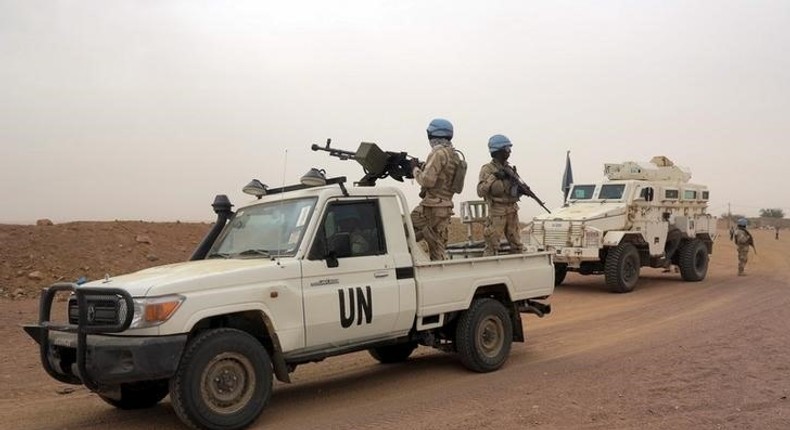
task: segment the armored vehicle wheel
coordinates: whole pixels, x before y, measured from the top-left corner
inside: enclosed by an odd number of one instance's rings
[[[99,397],[107,403],[117,408],[126,410],[143,409],[153,407],[168,394],[168,380],[158,380],[156,381],[149,381],[136,383],[122,384],[120,388],[121,395],[120,399],[111,398],[100,394]]]
[[[681,276],[684,281],[697,282],[703,280],[706,276],[709,260],[709,256],[707,246],[701,241],[697,239],[692,239],[683,244],[680,250],[679,260],[679,264]]]
[[[483,373],[499,369],[507,359],[511,348],[513,333],[513,329],[509,313],[505,307],[499,301],[488,298],[474,300],[469,309],[462,314],[457,324],[455,340],[459,357],[464,366],[471,370]]]
[[[170,395],[173,408],[181,420],[192,428],[205,429],[240,429],[248,426],[261,414],[272,393],[272,366],[268,353],[257,339],[240,330],[224,328],[206,331],[198,335],[188,343],[176,374],[170,381]]]
[[[568,271],[567,264],[561,263],[555,263],[554,268],[555,274],[554,285],[557,286],[561,285],[564,280],[566,276]]]
[[[407,360],[413,351],[417,348],[417,344],[413,342],[404,343],[373,348],[369,349],[370,355],[378,361],[384,364],[397,363]]]
[[[639,278],[640,266],[640,259],[638,251],[635,246],[629,243],[620,243],[618,246],[610,250],[605,261],[605,281],[611,292],[620,293],[627,293],[633,291]]]

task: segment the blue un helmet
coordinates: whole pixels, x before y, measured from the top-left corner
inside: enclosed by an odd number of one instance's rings
[[[505,149],[511,149],[512,145],[511,141],[505,136],[500,134],[496,134],[491,137],[488,142],[488,147],[491,154],[500,150]]]
[[[428,126],[427,131],[428,138],[445,138],[449,140],[453,138],[453,126],[448,120],[440,118],[436,118],[431,121]]]
[[[737,224],[739,227],[743,227],[745,228],[748,224],[748,220],[745,218],[741,218],[737,220]]]

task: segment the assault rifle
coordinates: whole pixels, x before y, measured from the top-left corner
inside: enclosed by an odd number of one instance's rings
[[[536,201],[539,205],[549,213],[552,213],[546,206],[544,202],[534,193],[526,183],[516,172],[511,166],[507,165],[502,168],[501,171],[514,185],[513,196],[518,197],[524,195],[529,197]]]
[[[349,151],[330,147],[331,139],[327,139],[325,147],[314,144],[310,147],[314,151],[327,151],[329,155],[344,160],[354,159],[363,167],[365,174],[358,184],[362,186],[375,186],[376,180],[389,177],[401,182],[404,178],[413,179],[412,164],[422,164],[418,158],[410,156],[407,152],[391,152],[380,149],[377,144],[368,142],[361,142],[356,151]]]
[[[746,234],[748,238],[748,245],[752,247],[754,251],[755,255],[757,255],[757,251],[755,246],[753,237],[749,231],[744,228],[743,230]]]

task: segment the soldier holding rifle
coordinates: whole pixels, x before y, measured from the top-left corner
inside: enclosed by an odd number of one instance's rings
[[[518,202],[520,195],[518,189],[511,176],[505,171],[508,169],[515,173],[515,168],[510,166],[507,161],[510,155],[512,144],[506,136],[498,134],[491,137],[488,142],[488,148],[493,160],[487,164],[483,165],[480,171],[477,193],[479,197],[484,198],[489,208],[488,217],[484,231],[485,245],[484,256],[498,255],[500,240],[503,233],[509,244],[511,253],[522,253],[523,247],[520,237],[520,228],[518,214]]]
[[[754,240],[750,233],[746,228],[748,224],[748,219],[742,218],[737,221],[737,228],[734,233],[733,239],[737,246],[738,256],[738,276],[745,276],[744,272],[745,266],[748,260],[749,246],[755,249],[755,255],[757,250],[754,246]]]

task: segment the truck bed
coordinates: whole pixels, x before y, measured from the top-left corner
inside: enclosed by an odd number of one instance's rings
[[[415,262],[415,277],[418,285],[417,306],[417,316],[422,317],[467,309],[476,290],[481,286],[506,285],[512,301],[543,297],[552,294],[554,289],[554,269],[550,252],[531,253],[455,259],[441,261]]]

